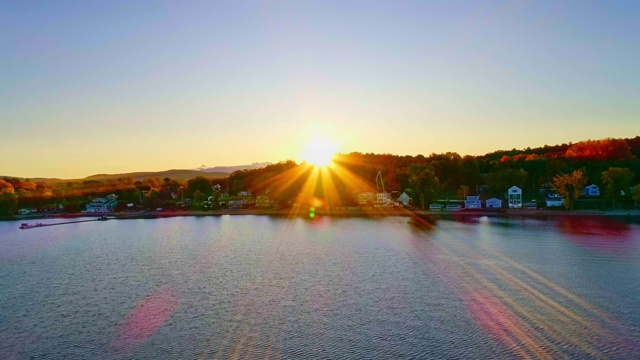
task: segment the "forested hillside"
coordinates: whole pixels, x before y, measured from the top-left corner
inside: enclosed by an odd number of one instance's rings
[[[558,191],[576,191],[575,186],[592,183],[603,189],[603,198],[614,204],[616,200],[640,200],[640,187],[636,187],[633,194],[632,187],[640,183],[640,136],[628,139],[605,139],[527,149],[498,151],[480,156],[463,156],[452,152],[414,156],[404,155],[361,153],[337,154],[332,165],[322,169],[306,164],[298,164],[289,160],[257,169],[236,171],[225,177],[216,179],[201,177],[189,180],[153,177],[141,180],[130,177],[101,180],[65,181],[54,183],[7,178],[0,179],[0,215],[14,215],[20,207],[42,210],[63,209],[67,211],[79,211],[86,202],[93,198],[110,194],[117,194],[121,210],[128,204],[150,208],[183,206],[187,200],[196,207],[210,197],[214,200],[213,207],[220,206],[221,200],[248,190],[254,195],[268,194],[271,201],[283,207],[314,201],[325,206],[345,206],[357,204],[357,194],[364,191],[381,192],[383,183],[376,182],[376,174],[381,173],[385,191],[396,194],[405,191],[420,201],[415,202],[419,207],[441,197],[462,199],[466,195],[477,194],[484,198],[502,197],[507,189],[514,185],[522,188],[526,198],[538,199],[542,196],[541,189]],[[574,183],[561,185],[561,177],[570,174],[576,179]]]

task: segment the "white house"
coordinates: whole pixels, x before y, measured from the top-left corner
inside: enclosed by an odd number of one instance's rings
[[[600,191],[598,186],[594,184],[592,184],[590,185],[585,187],[582,191],[582,195],[585,196],[600,196]]]
[[[377,193],[376,196],[376,200],[374,206],[381,207],[389,206],[393,206],[393,202],[391,196],[391,194],[386,192],[382,192],[384,193]]]
[[[251,196],[251,192],[249,191],[240,191],[242,192],[238,192],[238,196],[245,196],[243,197]]]
[[[443,207],[441,204],[435,203],[433,203],[429,205],[429,210],[432,211],[441,211]]]
[[[512,186],[512,187],[508,189],[507,195],[508,205],[509,203],[509,208],[522,208],[522,189],[516,186]]]
[[[272,205],[270,200],[269,199],[268,195],[260,195],[256,197],[256,202],[255,200],[256,207],[261,208],[267,208],[271,206]]]
[[[486,200],[486,208],[489,209],[501,209],[502,207],[502,200],[496,198],[493,198]]]
[[[546,206],[549,207],[558,207],[563,206],[564,202],[564,196],[562,196],[555,194],[553,194],[545,198]]]
[[[248,203],[246,199],[242,199],[238,200],[229,200],[227,203],[227,207],[230,209],[240,209],[245,207],[249,204]]]
[[[481,209],[481,201],[479,196],[475,195],[473,196],[467,196],[467,200],[465,202],[465,208],[470,209]]]
[[[111,194],[104,198],[96,198],[86,205],[86,211],[91,213],[96,212],[109,212],[113,210],[117,204],[117,195]]]
[[[402,205],[407,206],[410,204],[411,199],[406,192],[404,192],[398,197],[397,201],[402,204]]]
[[[359,204],[361,205],[365,205],[372,204],[374,201],[374,194],[370,192],[359,193]]]

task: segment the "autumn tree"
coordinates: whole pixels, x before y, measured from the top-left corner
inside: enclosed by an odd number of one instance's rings
[[[16,191],[15,190],[12,184],[2,179],[0,179],[0,194],[12,194]]]
[[[597,160],[601,161],[614,160],[629,160],[632,156],[630,147],[624,139],[618,139],[606,138],[608,139],[582,141],[573,145],[566,151],[565,156],[570,159],[581,160]]]
[[[573,209],[576,199],[581,195],[582,189],[586,186],[587,180],[581,170],[577,170],[569,174],[559,174],[553,178],[553,188],[556,193],[564,197],[563,203],[566,209],[574,210]]]
[[[630,183],[634,176],[634,174],[627,168],[612,167],[602,173],[602,183],[606,186],[605,191],[606,197],[612,201],[612,207],[615,208],[615,202],[622,192],[629,193]]]

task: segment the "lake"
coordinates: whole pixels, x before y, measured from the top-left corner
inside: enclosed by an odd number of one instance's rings
[[[465,217],[416,226],[407,217],[290,219],[264,216],[184,217],[93,222],[20,230],[18,222],[0,222],[0,359],[152,359],[271,358],[275,359],[526,358],[640,358],[640,226],[605,218],[569,217],[544,219]]]

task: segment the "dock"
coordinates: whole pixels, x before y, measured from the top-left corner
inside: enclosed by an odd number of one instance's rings
[[[43,223],[22,223],[19,228],[24,230],[25,229],[30,229],[34,228],[54,226],[70,224],[87,222],[104,221],[111,219],[105,216],[102,216],[95,219],[85,220],[68,221],[64,222],[47,224]]]

